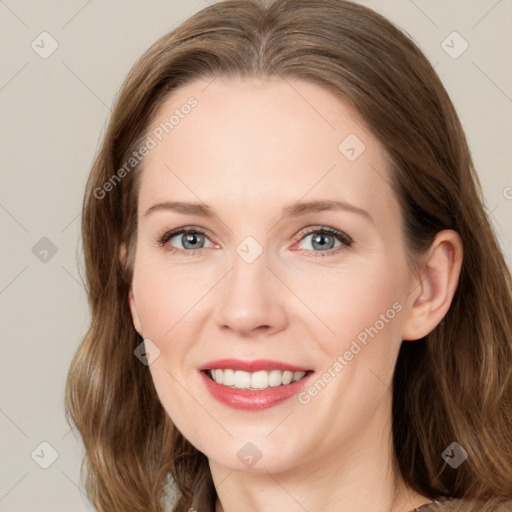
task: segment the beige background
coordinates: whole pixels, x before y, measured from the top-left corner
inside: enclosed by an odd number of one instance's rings
[[[68,365],[89,321],[87,303],[79,272],[80,257],[79,226],[82,195],[90,164],[110,113],[110,105],[131,65],[155,40],[208,3],[204,0],[131,0],[90,0],[56,1],[0,0],[0,41],[3,55],[0,73],[0,122],[2,149],[0,203],[0,224],[2,231],[0,278],[1,339],[3,356],[0,360],[0,436],[1,456],[0,479],[0,512],[49,512],[90,510],[79,483],[80,443],[66,423],[63,412],[63,392]],[[489,212],[509,261],[512,254],[512,176],[510,162],[512,120],[512,0],[368,0],[363,3],[378,10],[408,32],[420,45],[439,73],[459,112],[468,137],[485,192]],[[457,58],[451,58],[463,48],[463,40],[449,36],[456,30],[470,46]],[[45,59],[39,54],[50,51],[53,38],[58,44],[57,50]],[[39,36],[45,30],[51,36]]]

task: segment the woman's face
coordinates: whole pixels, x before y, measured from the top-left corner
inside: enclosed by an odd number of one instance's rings
[[[137,246],[130,302],[135,327],[147,341],[151,362],[149,368],[160,400],[173,422],[189,441],[208,456],[211,463],[236,470],[283,471],[303,464],[323,466],[336,457],[359,453],[371,441],[386,439],[390,429],[391,382],[413,285],[406,262],[399,205],[390,188],[384,150],[353,109],[326,90],[304,81],[217,80],[191,83],[177,90],[155,118],[140,181]],[[216,370],[214,383],[207,370]]]

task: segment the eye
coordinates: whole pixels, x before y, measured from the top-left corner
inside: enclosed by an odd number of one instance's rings
[[[300,241],[303,242],[311,236],[310,243],[313,248],[310,256],[313,257],[322,257],[336,254],[348,247],[352,245],[353,241],[351,237],[345,233],[333,228],[322,227],[314,229],[310,229],[306,232],[302,232],[300,235]],[[299,248],[303,250],[311,251],[311,249]],[[339,245],[336,245],[336,241],[338,241]]]
[[[204,232],[195,228],[182,228],[177,230],[166,232],[160,239],[158,243],[163,247],[167,245],[170,251],[185,252],[195,254],[194,250],[204,248],[205,240],[209,240]],[[172,239],[176,239],[177,240],[173,243],[181,245],[181,247],[177,247],[171,244]]]

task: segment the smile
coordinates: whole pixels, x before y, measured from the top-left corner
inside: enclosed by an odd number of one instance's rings
[[[263,370],[251,373],[245,371],[229,369],[213,369],[208,371],[209,377],[217,383],[225,386],[239,389],[258,390],[263,390],[269,387],[273,387],[285,385],[301,380],[307,373],[303,371],[299,372],[283,371],[275,369],[270,371]]]
[[[210,362],[201,367],[199,372],[208,391],[214,399],[232,408],[250,411],[255,411],[270,408],[283,402],[300,392],[316,372],[311,370],[286,363],[267,360],[245,361],[230,359],[224,359]]]

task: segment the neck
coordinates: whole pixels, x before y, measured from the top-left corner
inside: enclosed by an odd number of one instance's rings
[[[301,512],[313,510],[362,512],[406,512],[431,500],[407,487],[394,467],[394,454],[391,433],[391,412],[389,403],[379,409],[362,431],[356,432],[339,445],[328,450],[318,451],[284,471],[273,472],[271,468],[248,472],[234,470],[220,466],[210,459],[210,468],[218,496],[216,512],[268,512],[278,510],[290,512]]]

